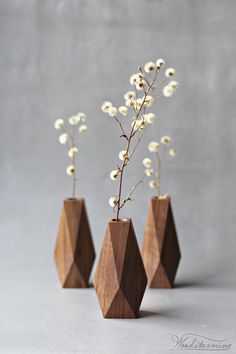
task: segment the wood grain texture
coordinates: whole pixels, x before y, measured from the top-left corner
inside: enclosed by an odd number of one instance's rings
[[[83,288],[88,287],[88,283],[91,271],[95,258],[95,252],[91,233],[86,210],[84,199],[65,199],[63,205],[60,220],[56,243],[54,255],[54,258],[60,281],[63,288]]]
[[[148,279],[148,284],[150,288],[172,288],[181,256],[171,205],[171,198],[161,199],[155,197],[151,199],[148,211],[147,223],[146,224],[142,249],[142,256]]]
[[[138,317],[139,310],[146,287],[147,283],[147,279],[141,255],[136,238],[132,222],[129,218],[121,221],[109,221],[106,232],[101,252],[94,279],[94,284],[101,309],[105,318],[134,318]]]

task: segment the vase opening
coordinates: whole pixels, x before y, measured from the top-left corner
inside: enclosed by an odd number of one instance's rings
[[[126,222],[130,220],[126,218],[124,218],[120,219],[120,218],[117,220],[114,218],[110,220],[113,222]]]
[[[159,196],[153,196],[152,199],[155,200],[170,200],[171,199],[169,195],[164,196],[166,195],[163,195]]]

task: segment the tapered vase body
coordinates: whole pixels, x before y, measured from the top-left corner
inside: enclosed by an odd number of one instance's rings
[[[84,199],[66,199],[63,204],[58,231],[54,255],[54,259],[62,288],[83,288],[88,287],[90,275],[95,258],[95,252],[87,214]]]
[[[138,244],[131,219],[125,219],[120,221],[114,221],[110,220],[108,224],[94,279],[94,284],[102,313],[105,318],[134,318],[138,317],[140,307],[147,283],[147,278]]]
[[[181,256],[171,205],[171,198],[161,199],[157,197],[153,197],[150,202],[144,236],[142,250],[142,255],[144,264],[148,279],[148,286],[151,288],[172,288],[174,284],[174,281]]]

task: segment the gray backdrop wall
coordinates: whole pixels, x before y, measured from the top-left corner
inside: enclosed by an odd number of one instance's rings
[[[1,235],[0,259],[2,275],[10,286],[18,282],[22,284],[36,279],[41,284],[59,285],[52,258],[62,200],[70,194],[70,178],[64,173],[68,160],[65,148],[59,144],[53,125],[56,118],[61,117],[65,118],[79,111],[84,111],[88,116],[89,131],[80,140],[78,196],[85,196],[97,253],[100,249],[108,218],[113,216],[107,199],[115,193],[115,187],[108,177],[116,162],[118,153],[122,147],[116,125],[100,111],[101,102],[108,99],[116,105],[123,104],[123,94],[129,87],[129,77],[139,65],[162,56],[169,66],[175,66],[180,87],[172,99],[161,99],[155,110],[160,120],[147,132],[136,156],[136,164],[126,176],[126,187],[131,186],[142,169],[141,162],[147,153],[147,143],[165,134],[171,135],[178,152],[177,158],[166,163],[164,174],[163,189],[172,195],[174,212],[183,256],[178,276],[190,280],[196,276],[203,280],[206,274],[211,274],[207,281],[211,282],[223,267],[221,282],[225,282],[227,270],[232,271],[235,248],[236,189],[235,154],[236,67],[235,63],[236,45],[235,1],[157,0],[100,1],[52,0],[46,1],[0,0],[0,127],[1,195],[0,199]],[[135,201],[129,204],[123,212],[124,216],[132,217],[140,245],[146,216],[146,207],[152,192],[146,185],[137,192]]]
[[[0,351],[7,354],[58,353],[62,354],[89,353],[159,353],[169,352],[171,335],[175,333],[198,333],[218,339],[232,337],[235,330],[235,296],[232,289],[235,284],[236,180],[236,141],[235,137],[236,87],[236,41],[235,1],[205,0],[129,0],[125,1],[61,0],[0,0],[0,241]],[[93,289],[61,291],[52,257],[63,198],[70,196],[71,180],[64,172],[68,162],[67,151],[57,142],[57,133],[53,127],[55,118],[65,118],[79,111],[87,113],[89,130],[81,139],[79,146],[79,173],[78,196],[85,196],[97,254],[100,250],[108,218],[113,215],[107,199],[117,190],[109,177],[122,147],[116,126],[100,109],[101,103],[108,99],[118,106],[123,103],[123,95],[129,88],[129,77],[140,64],[163,57],[168,66],[175,66],[180,87],[172,99],[161,99],[155,110],[160,119],[148,130],[126,177],[125,188],[130,188],[142,170],[142,160],[147,154],[147,143],[166,134],[170,135],[178,152],[176,159],[167,162],[164,169],[163,191],[171,194],[174,212],[182,253],[182,258],[176,281],[177,288],[171,291],[147,291],[142,305],[144,310],[141,321],[102,321]],[[138,191],[134,202],[130,203],[123,212],[123,216],[132,217],[140,246],[146,217],[147,205],[153,192],[145,185]]]

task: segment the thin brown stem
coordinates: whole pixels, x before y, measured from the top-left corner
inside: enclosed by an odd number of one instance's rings
[[[122,124],[119,119],[115,116],[113,117],[119,125],[122,132],[122,136],[126,138],[127,140],[128,138],[123,128]]]
[[[76,190],[76,184],[77,180],[76,171],[76,159],[75,154],[73,151],[72,160],[72,164],[74,168],[73,178],[72,189],[72,198],[75,198]],[[76,129],[74,125],[73,127],[72,142],[72,148],[75,148],[76,133]]]
[[[155,88],[159,87],[160,85],[168,81],[169,79],[170,78],[166,78],[162,80],[157,82],[157,84]]]
[[[157,172],[157,196],[160,196],[160,193],[161,189],[160,191],[161,175],[161,168],[162,160],[160,155],[158,151],[156,152],[157,162],[157,167],[158,165]]]
[[[161,94],[152,98],[154,98],[154,100],[160,99],[159,98],[163,97],[163,94]]]
[[[123,201],[121,205],[121,209],[124,206],[127,201],[131,201],[132,200],[131,198],[133,194],[140,184],[143,183],[144,180],[146,176],[145,172],[144,174],[141,178],[136,184],[136,185],[132,187],[131,191],[129,192],[127,196]]]
[[[165,158],[167,153],[168,148],[166,144],[163,149],[163,152],[161,160],[162,158],[162,162]]]
[[[138,138],[136,144],[133,149],[130,155],[130,159],[132,157],[136,150],[144,134],[145,130],[146,129],[144,129]]]

